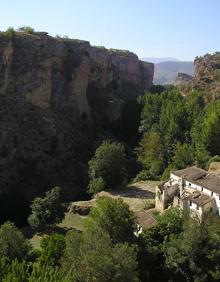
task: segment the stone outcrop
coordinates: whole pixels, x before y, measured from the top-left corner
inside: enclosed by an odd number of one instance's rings
[[[217,52],[213,54],[205,54],[207,55],[201,57],[197,57],[194,62],[195,66],[195,70],[194,87],[203,91],[208,102],[209,101],[210,101],[220,98],[220,53],[218,52]]]
[[[98,130],[102,130],[104,123],[116,122],[120,117],[122,108],[125,102],[141,94],[152,85],[154,68],[153,64],[140,61],[136,55],[128,51],[110,50],[103,48],[93,47],[86,41],[50,37],[45,33],[36,33],[32,34],[18,33],[10,36],[0,32],[0,189],[1,195],[13,191],[12,201],[23,202],[18,198],[23,198],[28,201],[37,195],[42,193],[54,185],[58,185],[65,189],[65,196],[73,197],[86,191],[87,160],[91,155],[91,147]],[[4,198],[3,195],[0,199],[0,207],[4,206]]]
[[[220,177],[220,163],[219,161],[215,161],[210,163],[208,172],[214,174],[219,175]]]
[[[176,78],[175,81],[175,85],[187,84],[192,83],[194,77],[188,74],[184,73],[178,73]]]
[[[68,211],[71,213],[73,213],[81,215],[88,215],[90,213],[92,206],[80,205],[72,205],[70,206]]]

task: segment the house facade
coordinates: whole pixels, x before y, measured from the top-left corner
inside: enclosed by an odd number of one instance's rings
[[[193,166],[180,170],[175,171],[170,173],[170,179],[160,184],[156,189],[156,194],[155,205],[156,209],[162,212],[166,209],[172,206],[174,207],[178,206],[183,209],[188,208],[192,214],[197,215],[201,220],[208,213],[214,213],[220,215],[220,176],[212,174],[202,169]]]

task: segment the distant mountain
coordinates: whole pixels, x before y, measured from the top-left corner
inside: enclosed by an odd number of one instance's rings
[[[177,62],[171,61],[166,61],[168,62],[163,62],[155,64],[154,79],[154,84],[159,84],[163,85],[168,84],[172,84],[174,83],[178,73],[184,73],[193,76],[195,71],[194,63],[189,61],[190,62],[178,61]]]
[[[174,84],[176,78],[178,73],[184,73],[193,76],[195,71],[194,63],[190,61],[182,61],[176,58],[170,57],[159,58],[153,57],[145,57],[147,58],[142,58],[141,60],[154,63],[155,64],[154,79],[154,84],[159,84],[163,85],[170,84]]]
[[[179,59],[171,57],[158,58],[156,57],[148,57],[144,58],[141,58],[141,60],[149,62],[156,64],[158,63],[165,62],[170,61],[168,62],[172,61],[176,62],[180,61]]]

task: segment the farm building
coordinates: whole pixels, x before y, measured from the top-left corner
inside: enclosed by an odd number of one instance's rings
[[[213,174],[208,172],[204,170],[193,166],[180,170],[175,171],[170,173],[170,179],[164,182],[157,186],[156,191],[156,196],[155,203],[156,207],[159,211],[163,211],[168,208],[172,206],[174,207],[178,206],[183,209],[188,208],[192,214],[195,214],[202,220],[204,216],[208,213],[214,213],[220,215],[220,176],[217,174]]]

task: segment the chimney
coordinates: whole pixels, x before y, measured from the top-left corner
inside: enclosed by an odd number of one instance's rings
[[[184,191],[184,178],[185,177],[181,176],[180,181],[180,197],[181,197]]]

